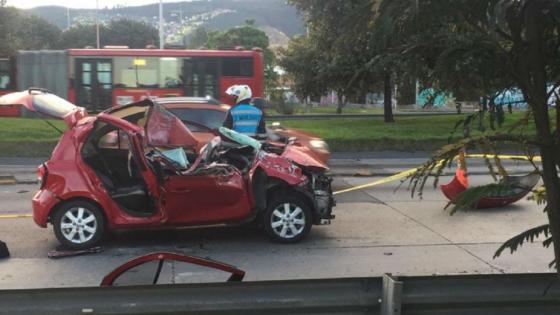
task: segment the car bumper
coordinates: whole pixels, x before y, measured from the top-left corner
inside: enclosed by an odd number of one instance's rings
[[[33,219],[35,223],[41,227],[47,228],[47,226],[49,215],[52,209],[59,201],[56,195],[50,191],[45,189],[40,189],[34,196],[32,200],[33,215]]]

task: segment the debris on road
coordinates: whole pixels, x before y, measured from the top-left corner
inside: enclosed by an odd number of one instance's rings
[[[3,258],[8,258],[10,255],[7,245],[4,242],[0,241],[0,259]]]
[[[54,259],[66,257],[70,257],[82,255],[98,253],[103,252],[104,248],[99,246],[83,250],[52,250],[47,253],[48,258]]]

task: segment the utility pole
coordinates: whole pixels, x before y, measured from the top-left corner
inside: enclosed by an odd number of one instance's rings
[[[97,49],[100,49],[100,36],[99,17],[99,0],[96,0],[96,45]]]
[[[70,24],[70,9],[71,8],[67,7],[67,29],[69,29],[71,25]]]
[[[159,47],[160,49],[164,49],[164,32],[163,27],[164,29],[163,12],[163,7],[162,0],[160,0],[159,3]]]
[[[180,23],[182,26],[183,18],[183,11],[182,2],[180,5],[179,15],[180,13]]]
[[[420,86],[419,81],[417,76],[415,84],[415,106],[416,108],[419,104],[419,100]],[[416,27],[417,32],[419,28],[418,21],[418,16],[420,12],[419,1],[420,0],[415,0],[415,3],[416,15],[415,17]]]

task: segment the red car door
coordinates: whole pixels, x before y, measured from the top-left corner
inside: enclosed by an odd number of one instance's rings
[[[183,224],[187,225],[210,224],[242,220],[248,217],[251,212],[251,208],[245,182],[238,170],[230,169],[228,175],[181,175],[168,177],[164,185],[165,199],[165,210],[171,224]]]

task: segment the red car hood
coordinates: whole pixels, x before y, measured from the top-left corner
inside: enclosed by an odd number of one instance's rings
[[[288,144],[281,156],[286,158],[301,166],[313,169],[317,171],[326,171],[330,168],[324,163],[315,158],[312,152],[309,148],[302,146]]]

